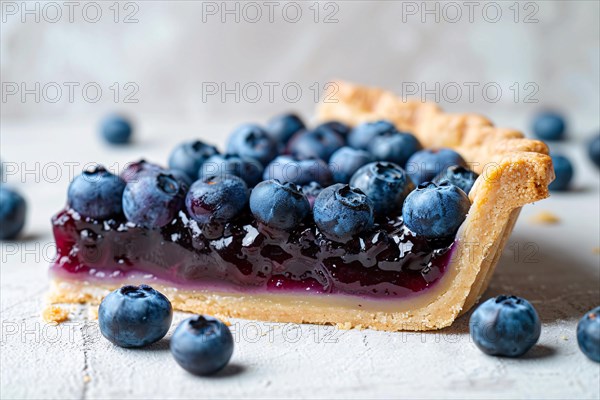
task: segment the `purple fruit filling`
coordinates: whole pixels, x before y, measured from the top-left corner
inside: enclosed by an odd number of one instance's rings
[[[134,275],[150,280],[156,279],[180,288],[191,289],[217,288],[226,291],[335,293],[384,298],[397,298],[425,290],[438,282],[448,266],[452,252],[453,240],[433,241],[416,236],[405,227],[400,216],[394,218],[376,221],[374,228],[343,244],[328,240],[311,221],[304,222],[289,232],[271,229],[259,224],[247,210],[230,223],[200,226],[183,212],[161,229],[147,229],[126,221],[124,217],[101,221],[82,217],[72,209],[67,208],[55,215],[52,221],[57,248],[57,256],[52,268],[53,273],[66,278],[96,281],[111,280],[121,283]]]

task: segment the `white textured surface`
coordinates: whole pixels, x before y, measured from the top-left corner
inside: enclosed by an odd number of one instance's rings
[[[100,113],[115,107],[110,87],[116,82],[121,89],[119,107],[138,114],[143,111],[195,121],[243,121],[259,113],[269,113],[273,106],[266,83],[277,84],[273,102],[309,113],[314,105],[314,83],[322,86],[334,77],[386,87],[399,93],[413,85],[432,102],[436,94],[443,106],[452,111],[468,110],[494,116],[498,122],[508,122],[520,129],[529,129],[528,117],[539,108],[556,107],[568,114],[572,136],[585,137],[598,127],[600,71],[600,3],[596,1],[561,0],[543,1],[353,1],[249,2],[259,6],[262,18],[252,23],[254,12],[238,1],[176,1],[122,1],[118,23],[114,22],[114,2],[102,2],[102,16],[97,23],[89,23],[83,16],[84,6],[81,2],[69,23],[67,7],[62,7],[63,18],[54,23],[47,21],[55,15],[50,9],[35,22],[35,14],[22,15],[22,2],[8,2],[19,6],[14,15],[7,12],[2,26],[0,63],[3,82],[25,83],[30,90],[36,82],[42,86],[54,82],[63,88],[63,97],[57,102],[44,101],[55,97],[52,90],[37,103],[30,94],[24,102],[19,95],[8,95],[1,109],[2,118],[31,119],[41,116],[59,119],[65,115],[78,116]],[[223,84],[230,90],[238,84],[249,89],[246,95],[238,89],[239,102],[230,93],[224,102],[219,95],[203,95],[203,85],[209,83]],[[84,85],[91,82],[98,84],[104,93],[98,102],[85,101],[82,92]],[[123,103],[124,96],[133,92],[123,86],[132,81],[140,90],[134,97],[139,103]],[[287,101],[282,92],[286,84],[298,85],[303,92],[296,103],[293,87]],[[297,22],[286,22],[283,11],[288,3],[289,21],[294,21],[294,3],[302,12]],[[65,82],[77,82],[73,102],[69,102]],[[123,18],[133,12],[137,22],[123,23]],[[276,6],[271,21],[266,3]],[[263,94],[254,102],[256,84]],[[502,93],[495,102],[495,87],[499,87]],[[476,85],[471,97],[468,84]],[[483,89],[487,83],[491,85],[485,95]],[[96,17],[90,7],[88,17]],[[500,113],[511,118],[500,120]],[[238,13],[224,14],[237,8]],[[460,95],[452,86],[461,88]],[[209,12],[214,5],[216,14]]]
[[[123,163],[144,155],[150,160],[165,160],[170,148],[192,132],[203,132],[203,138],[221,142],[230,125],[194,126],[147,117],[140,119],[137,143],[130,148],[116,149],[101,145],[95,134],[95,121],[83,120],[60,124],[45,123],[3,124],[1,130],[2,159],[10,163],[17,162],[18,171],[7,179],[24,193],[30,204],[25,242],[2,243],[2,264],[0,270],[0,303],[2,326],[0,349],[0,391],[2,398],[170,398],[227,397],[428,398],[598,398],[600,394],[600,365],[587,360],[576,347],[575,324],[583,313],[600,303],[600,256],[592,251],[600,245],[599,218],[599,174],[583,156],[582,144],[574,143],[566,150],[579,162],[576,189],[525,208],[485,298],[505,292],[531,300],[544,320],[541,341],[526,357],[514,360],[484,356],[470,341],[466,317],[460,318],[451,328],[432,333],[390,333],[370,331],[340,331],[331,327],[272,324],[233,320],[236,348],[231,365],[215,378],[199,378],[189,375],[176,365],[168,350],[168,337],[145,350],[125,350],[113,346],[99,335],[96,321],[89,319],[86,307],[74,307],[71,321],[55,327],[44,324],[39,317],[47,284],[46,270],[52,242],[49,219],[64,203],[68,181],[66,162],[100,161],[108,165]],[[561,224],[553,226],[532,225],[527,219],[542,210],[549,210],[561,218]],[[56,183],[47,166],[52,162],[61,164],[63,177]],[[41,172],[23,175],[24,171],[36,168]]]

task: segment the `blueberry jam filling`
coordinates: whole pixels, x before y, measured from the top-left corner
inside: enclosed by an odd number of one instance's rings
[[[421,291],[433,284],[443,275],[451,255],[452,242],[439,243],[417,236],[405,227],[400,217],[378,221],[373,230],[344,244],[330,240],[320,233],[313,222],[304,222],[291,231],[271,230],[259,225],[248,210],[231,222],[212,227],[201,226],[182,211],[172,222],[159,229],[147,229],[127,222],[124,218],[101,221],[83,217],[68,207],[53,218],[54,231],[57,247],[57,257],[53,270],[93,280],[103,278],[124,279],[136,272],[148,278],[155,278],[189,288],[213,287],[273,292],[291,291],[317,293],[341,293],[382,297],[398,297]]]
[[[351,129],[334,121],[310,132],[295,114],[286,114],[274,120],[267,130],[256,124],[241,125],[229,138],[226,154],[222,155],[214,146],[198,141],[183,142],[171,152],[168,169],[143,160],[129,165],[119,178],[100,167],[75,178],[68,191],[67,206],[51,219],[58,252],[50,271],[61,278],[116,283],[139,281],[160,283],[186,290],[212,289],[228,292],[333,294],[396,299],[424,291],[439,282],[450,265],[457,230],[466,218],[470,203],[462,185],[473,183],[476,175],[464,167],[461,156],[449,149],[416,151],[412,157],[422,165],[443,165],[436,182],[416,186],[426,174],[383,159],[367,146],[373,138],[402,135],[402,142],[411,143],[415,150],[423,147],[411,133],[399,133],[387,120],[364,124]],[[144,297],[146,286],[123,286],[122,296]]]

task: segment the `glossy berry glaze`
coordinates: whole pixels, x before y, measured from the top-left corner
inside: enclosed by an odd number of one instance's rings
[[[54,216],[52,221],[57,248],[57,258],[50,271],[60,278],[120,283],[135,277],[151,282],[156,281],[183,289],[217,289],[225,291],[299,293],[335,293],[382,298],[398,298],[422,291],[435,284],[441,277],[448,265],[452,252],[452,238],[444,243],[435,243],[414,235],[403,225],[401,217],[376,222],[375,228],[344,244],[334,242],[324,237],[312,221],[303,222],[291,232],[275,231],[257,223],[248,209],[232,222],[222,225],[200,227],[182,211],[172,222],[159,229],[146,229],[126,221],[124,217],[103,221],[83,218],[76,212],[68,208]]]

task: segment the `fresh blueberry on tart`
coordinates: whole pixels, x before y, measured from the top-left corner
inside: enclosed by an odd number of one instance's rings
[[[228,153],[251,158],[256,159],[264,165],[266,165],[277,156],[278,148],[277,142],[269,135],[265,129],[255,124],[247,124],[237,127],[229,138],[226,147]]]
[[[203,163],[212,156],[218,153],[217,149],[213,146],[198,140],[182,143],[174,149],[169,157],[168,164],[171,169],[179,170],[187,174],[190,179],[195,180],[197,177],[198,172]]]
[[[361,123],[352,129],[348,137],[348,145],[354,148],[367,150],[375,137],[389,133],[395,133],[398,131],[392,122],[384,120],[380,120],[378,121]]]
[[[298,115],[290,113],[288,114],[282,114],[274,117],[267,123],[266,130],[269,135],[277,142],[285,145],[294,134],[298,133],[306,128],[304,123]]]
[[[553,174],[546,146],[540,142],[526,139],[516,132],[497,128],[480,116],[443,113],[437,106],[419,102],[405,102],[388,92],[341,83],[338,103],[322,103],[318,111],[323,124],[309,128],[296,116],[289,114],[276,117],[264,128],[249,123],[233,131],[222,156],[216,148],[199,141],[186,142],[173,150],[167,167],[142,161],[132,164],[119,178],[100,168],[74,180],[68,191],[67,206],[52,218],[57,254],[51,268],[53,301],[76,301],[83,297],[96,302],[112,288],[140,283],[164,288],[175,308],[187,311],[284,322],[337,324],[388,330],[431,330],[450,325],[460,314],[471,308],[482,294],[522,205],[548,197],[547,188]],[[214,336],[216,324],[203,317],[181,325],[170,344],[180,364],[194,373],[205,374],[222,367],[231,356],[226,337]],[[494,162],[495,174],[470,188],[471,203],[466,193],[484,164]],[[223,341],[223,347],[207,348],[200,342],[211,337]],[[487,240],[485,250],[466,246],[483,238]],[[213,359],[203,358],[208,350],[217,352]],[[411,170],[411,160],[425,168]],[[466,170],[466,160],[474,166],[474,172]]]
[[[323,126],[316,129],[298,133],[292,138],[288,144],[288,153],[299,159],[305,159],[316,158],[328,161],[333,153],[345,144],[345,140],[337,133],[333,130]]]
[[[199,180],[209,176],[220,175],[224,175],[228,174],[237,176],[244,180],[249,187],[253,187],[261,181],[264,169],[263,165],[257,160],[252,158],[235,154],[216,154],[205,161],[202,165],[198,173]]]
[[[406,164],[406,170],[415,185],[433,180],[436,176],[447,168],[454,165],[467,167],[466,162],[458,152],[448,148],[442,148],[440,149],[426,149],[418,151],[409,158]]]
[[[364,150],[356,149],[346,146],[344,146],[335,151],[332,155],[329,161],[329,166],[332,172],[333,178],[336,183],[348,183],[356,171],[361,167],[375,160],[370,153]]]
[[[386,161],[392,162],[404,168],[408,160],[413,154],[422,149],[422,146],[418,140],[411,134],[394,130],[392,131],[387,131],[373,138],[372,142],[369,145],[369,150],[375,160]]]
[[[69,187],[67,197],[70,208],[77,212],[82,216],[97,219],[105,219],[119,215],[123,212],[122,199],[126,184],[120,177],[114,175],[108,171],[102,166],[97,166],[84,171],[72,181]]]
[[[305,185],[312,182],[316,182],[323,186],[327,186],[331,184],[333,180],[332,173],[327,163],[320,159],[316,158],[312,158],[299,160],[287,155],[281,155],[276,158],[269,164],[265,167],[263,175],[263,180],[277,179],[281,182],[292,182],[299,185]]]

